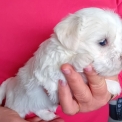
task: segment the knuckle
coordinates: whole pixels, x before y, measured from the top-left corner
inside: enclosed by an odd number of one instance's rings
[[[91,99],[91,95],[90,97],[89,93],[85,90],[83,91],[78,94],[78,93],[74,95],[75,97],[75,99],[76,97],[78,101],[88,103]]]
[[[104,99],[100,101],[100,105],[101,107],[106,105],[108,102],[108,100],[106,99]]]
[[[100,107],[102,107],[106,105],[108,103],[106,102],[101,102]]]

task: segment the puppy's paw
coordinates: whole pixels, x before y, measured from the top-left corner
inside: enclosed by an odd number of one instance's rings
[[[51,112],[56,113],[57,107],[58,109],[58,104],[56,104],[54,105],[49,108],[50,113]]]
[[[49,121],[55,119],[57,117],[54,113],[47,110],[41,110],[37,112],[36,111],[36,115],[40,117],[42,119],[46,121]]]
[[[118,95],[117,94],[119,95],[121,92],[122,91],[120,86],[119,82],[107,79],[106,80],[107,88],[110,93],[114,95]]]

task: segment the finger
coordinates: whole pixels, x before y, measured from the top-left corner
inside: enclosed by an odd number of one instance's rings
[[[64,122],[64,120],[60,118],[56,119],[49,122]]]
[[[95,71],[90,64],[89,66],[88,66],[84,69],[84,73],[85,73],[90,85],[96,86],[104,82],[104,78],[98,75],[97,71],[96,73]],[[99,82],[98,83],[98,81],[99,81]]]
[[[106,98],[111,99],[109,97],[111,96],[107,89],[107,84],[106,86],[105,78],[101,76],[99,76],[91,66],[89,66],[84,69],[84,70],[86,77],[87,77],[89,86],[91,90],[92,94],[95,98],[103,98],[101,97]]]
[[[59,82],[58,89],[59,98],[60,104],[64,113],[68,114],[73,115],[79,111],[79,107],[77,103],[72,97],[72,95],[69,87],[68,84],[67,84],[60,80]]]
[[[58,122],[64,122],[64,120],[60,118],[56,119],[55,119],[51,121],[48,121],[48,122]],[[46,122],[47,121],[41,120],[41,121],[38,122]]]
[[[106,79],[113,80],[119,82],[118,75],[114,75],[116,76],[106,77],[104,78]]]
[[[38,117],[33,117],[35,118],[25,119],[28,120],[30,122],[39,122],[41,119]]]
[[[15,118],[11,119],[11,122],[28,122],[30,121],[22,120],[24,119],[17,117],[13,117]]]
[[[72,66],[68,64],[63,64],[65,65],[62,65],[61,69],[64,74],[67,81],[72,92],[74,96],[77,100],[79,102],[85,102],[89,101],[90,97],[91,97],[91,93],[88,87],[84,82],[80,74],[75,71]]]

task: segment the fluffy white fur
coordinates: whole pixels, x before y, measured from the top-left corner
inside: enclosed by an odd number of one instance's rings
[[[20,68],[16,76],[8,79],[1,85],[0,90],[0,104],[6,95],[6,101],[5,106],[10,108],[18,112],[20,116],[24,118],[26,114],[33,111],[36,115],[45,120],[50,120],[56,117],[54,113],[56,110],[59,100],[58,102],[57,88],[58,80],[61,79],[65,82],[66,81],[63,75],[60,70],[60,66],[65,63],[69,63],[73,65],[77,72],[82,72],[84,67],[90,64],[92,64],[98,73],[103,76],[110,76],[118,74],[122,68],[122,24],[121,20],[119,16],[113,12],[109,10],[104,10],[97,8],[87,8],[79,11],[75,13],[70,15],[59,23],[54,29],[54,34],[49,39],[42,43],[37,51],[32,58],[28,61],[24,67]],[[119,83],[111,80],[106,80],[108,89],[112,94],[120,94],[121,90]],[[98,44],[106,39],[108,43],[104,46],[100,46],[102,45]],[[48,91],[49,97],[44,91],[45,88]]]

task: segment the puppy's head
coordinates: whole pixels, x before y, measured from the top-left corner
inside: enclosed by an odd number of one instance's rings
[[[118,74],[122,68],[122,23],[120,17],[112,11],[108,10],[105,10],[97,8],[85,8],[75,13],[70,15],[58,24],[54,29],[56,35],[59,41],[66,49],[74,51],[76,54],[81,55],[86,54],[90,56],[89,61],[90,59],[89,63],[92,63],[96,71],[102,75],[107,76]],[[84,60],[84,58],[83,58],[79,60]]]

